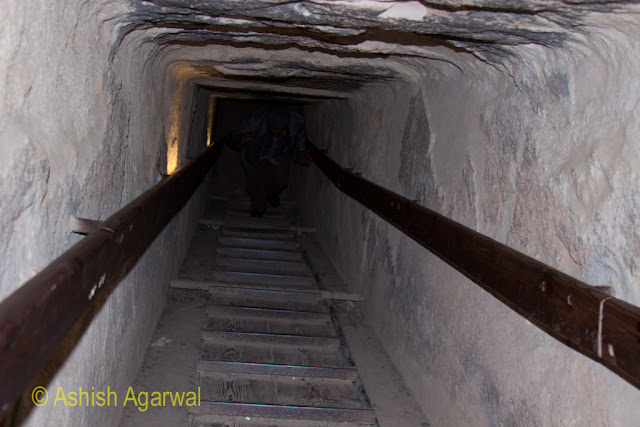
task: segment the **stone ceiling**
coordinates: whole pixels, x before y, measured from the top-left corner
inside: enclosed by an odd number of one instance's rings
[[[119,26],[117,40],[129,34],[142,31],[144,40],[162,48],[190,48],[198,68],[212,78],[238,79],[294,87],[310,87],[338,94],[353,91],[368,81],[395,78],[399,73],[391,63],[406,63],[417,58],[446,61],[460,68],[460,58],[468,57],[488,63],[498,68],[507,67],[523,46],[538,46],[560,48],[571,42],[580,41],[591,26],[596,25],[604,14],[638,13],[640,9],[633,1],[543,0],[521,1],[517,0],[407,1],[364,0],[344,1],[317,0],[307,1],[254,0],[155,0],[151,1],[130,1],[125,21]],[[224,53],[248,47],[243,54],[226,54],[218,58],[209,51],[223,48]],[[343,62],[318,59],[312,60],[312,54],[343,58]],[[296,54],[281,58],[280,52],[295,49]]]

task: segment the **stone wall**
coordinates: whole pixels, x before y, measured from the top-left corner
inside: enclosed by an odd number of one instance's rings
[[[4,298],[81,238],[71,233],[73,216],[97,219],[105,219],[159,181],[169,167],[168,153],[175,147],[174,168],[183,164],[187,150],[187,130],[192,107],[193,81],[170,63],[163,62],[158,47],[145,42],[149,33],[122,30],[132,9],[127,2],[25,1],[4,5],[0,41],[0,144],[3,148],[4,165],[0,170],[0,298]],[[169,281],[177,272],[208,195],[203,186],[179,216],[174,219],[102,306],[93,306],[94,313],[84,316],[33,384],[48,386],[50,402],[41,408],[31,408],[31,390],[26,389],[18,419],[29,425],[114,425],[120,417],[122,405],[99,408],[52,406],[53,398],[59,385],[66,391],[112,389],[121,399],[135,376],[164,304]]]
[[[635,261],[640,255],[640,235],[637,228],[639,146],[638,38],[616,31],[595,31],[587,42],[555,50],[534,46],[519,50],[520,57],[508,71],[459,56],[457,66],[434,61],[423,63],[420,81],[369,86],[348,99],[308,106],[306,114],[310,138],[342,165],[363,173],[364,177],[588,283],[614,287],[618,297],[637,305],[640,295],[640,274]],[[370,321],[433,425],[632,425],[640,418],[639,391],[611,372],[542,332],[429,252],[335,189],[316,168],[311,168],[296,185],[305,217],[318,226],[318,237],[345,280],[356,291],[365,292]]]
[[[310,137],[343,165],[357,168],[367,178],[591,284],[613,286],[619,298],[639,304],[638,155],[640,85],[637,4],[619,1],[593,2],[484,0],[420,2],[369,1],[365,2],[306,2],[238,1],[77,1],[11,0],[4,5],[0,28],[0,140],[5,160],[0,172],[0,299],[7,296],[80,238],[70,233],[72,216],[104,219],[184,163],[193,153],[187,143],[195,86],[285,96],[292,101],[306,101]],[[478,424],[629,424],[638,419],[638,391],[607,370],[549,338],[433,256],[338,192],[312,167],[295,183],[307,217],[316,222],[324,247],[352,289],[365,293],[372,323],[434,425]],[[202,189],[189,207],[164,232],[96,314],[78,326],[58,356],[62,368],[48,367],[40,378],[53,378],[48,386],[112,388],[120,392],[132,380],[164,301],[167,283],[178,266],[205,193]],[[45,406],[27,414],[29,424],[110,425],[119,417],[120,408],[70,408]]]

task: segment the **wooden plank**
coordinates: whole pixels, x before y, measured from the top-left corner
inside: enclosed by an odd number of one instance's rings
[[[294,322],[283,320],[242,319],[238,318],[230,318],[210,317],[206,326],[206,330],[225,332],[256,333],[277,334],[281,334],[302,336],[335,337],[336,333],[334,327],[329,323],[310,323]]]
[[[279,274],[288,274],[298,276],[312,277],[307,265],[303,262],[277,261],[269,260],[255,260],[243,258],[223,257],[217,257],[217,265],[223,269],[228,269],[238,271],[256,273]]]
[[[223,316],[228,318],[237,317],[251,317],[263,319],[282,319],[300,322],[331,322],[331,316],[323,312],[314,312],[272,309],[262,309],[242,307],[229,307],[214,305],[208,307],[208,315]]]
[[[315,227],[305,226],[291,226],[290,229],[298,233],[306,233],[313,234],[317,233],[317,229]]]
[[[217,225],[229,228],[242,228],[259,230],[263,232],[274,231],[282,232],[283,231],[292,231],[298,233],[316,233],[317,229],[314,227],[293,225],[288,223],[284,224],[266,223],[247,221],[229,221],[211,220],[203,219],[199,223],[209,225]]]
[[[268,250],[281,250],[290,251],[297,250],[300,245],[298,241],[285,241],[270,239],[241,238],[237,237],[226,237],[222,236],[219,240],[220,245],[230,247],[255,249]]]
[[[229,203],[228,207],[235,209],[245,209],[250,208],[251,204],[249,199],[237,199]],[[296,207],[296,202],[291,200],[281,200],[280,206],[277,208],[273,208],[269,206],[268,209],[291,209]]]
[[[268,380],[264,381],[264,377],[252,378],[248,378],[239,374],[220,374],[212,373],[211,375],[203,374],[199,376],[199,389],[201,393],[201,398],[205,400],[255,404],[279,404],[278,399],[278,391],[276,382]]]
[[[278,209],[270,208],[264,213],[264,217],[269,218],[290,218],[290,210],[286,209],[276,208]],[[250,208],[244,208],[240,209],[236,208],[228,208],[226,213],[236,216],[243,216],[241,215],[250,216]]]
[[[217,247],[216,252],[221,255],[239,258],[285,261],[303,261],[304,259],[300,252],[289,251],[269,250],[239,248]]]
[[[223,282],[211,281],[197,281],[186,279],[177,279],[171,282],[171,287],[176,288],[202,290],[209,290],[213,287],[220,287],[244,289],[258,289],[276,291],[292,291],[291,287],[267,285],[261,288],[254,284],[248,286],[245,284],[235,284]],[[305,293],[309,293],[315,295],[319,295],[319,300],[331,300],[354,301],[360,302],[365,300],[363,295],[355,293],[351,293],[339,291],[318,290],[317,288],[296,288],[294,292]]]
[[[233,221],[240,220],[240,221],[247,220],[253,221],[261,223],[290,223],[291,219],[291,216],[287,215],[283,212],[270,213],[272,214],[268,216],[266,211],[262,217],[252,217],[249,210],[245,211],[227,210],[225,213],[224,219],[229,221]]]
[[[637,351],[640,344],[640,321],[634,324],[627,320],[634,318],[637,307],[622,301],[614,301],[613,298],[603,302],[602,310],[601,346],[597,351],[610,365],[623,367],[625,369],[618,373],[629,382],[635,384],[640,376],[640,358]]]
[[[208,291],[212,284],[211,282],[204,281],[200,281],[184,279],[175,279],[170,282],[170,287],[173,288],[182,289],[201,290]]]
[[[328,308],[323,302],[321,294],[317,292],[310,292],[288,291],[248,288],[225,286],[213,286],[208,289],[217,305],[241,306],[259,308],[322,312],[327,312]]]
[[[296,302],[322,301],[322,296],[320,292],[281,291],[250,288],[239,288],[220,286],[209,288],[209,292],[214,296],[229,296],[237,298],[248,298],[253,297],[266,298],[280,300],[286,300]]]
[[[206,331],[201,331],[201,339],[207,343],[223,343],[228,346],[232,343],[250,345],[285,346],[299,348],[314,348],[318,347],[326,349],[331,348],[339,348],[340,342],[339,338],[288,335],[234,332]]]
[[[321,421],[342,422],[369,424],[375,423],[375,412],[371,409],[344,409],[294,406],[249,404],[243,403],[236,403],[201,401],[200,406],[194,407],[189,407],[189,413],[198,415],[203,414],[213,414],[234,416],[255,417],[276,419]]]
[[[286,319],[255,317],[228,317],[218,314],[211,314],[207,320],[206,330],[225,332],[257,333],[270,334],[278,334],[304,336],[329,337],[336,337],[336,331],[330,320],[322,322],[320,321],[308,322]]]
[[[302,292],[316,294],[318,293],[318,289],[314,287],[308,287],[302,288],[291,285],[287,286],[276,286],[269,284],[254,283],[249,285],[245,284],[238,284],[219,281],[207,280],[176,279],[171,281],[170,286],[172,288],[209,291],[211,287],[217,287],[221,286],[226,287],[245,289],[249,286],[256,289],[261,289],[277,291],[289,291],[294,290],[297,292]],[[354,294],[334,295],[340,298],[332,298],[328,297],[333,293],[325,290],[320,292],[321,299],[328,300],[333,299],[357,301],[362,301],[364,298],[360,295]]]
[[[555,338],[610,369],[640,390],[640,307],[630,305],[549,266],[382,187],[346,171],[310,144],[312,154],[317,165],[339,189],[368,208],[426,248],[521,315]],[[610,345],[615,357],[606,355]]]
[[[315,294],[317,294],[318,290],[317,288],[308,286],[303,287],[292,285],[278,285],[259,283],[254,283],[248,284],[244,283],[232,283],[223,281],[209,280],[175,279],[170,284],[171,288],[209,291],[213,287],[224,287],[244,289],[248,288],[268,290],[279,291],[290,291],[305,292]],[[327,298],[322,298],[322,292],[321,295],[321,299],[329,299]]]
[[[275,274],[249,273],[234,271],[213,271],[212,276],[213,280],[225,282],[244,284],[253,284],[257,283],[265,285],[273,284],[274,285],[288,286],[311,287],[315,286],[315,280],[311,277],[296,276]]]
[[[254,239],[286,240],[292,241],[296,239],[296,232],[289,230],[260,230],[237,228],[232,228],[224,227],[222,230],[222,236],[235,237]]]
[[[225,372],[205,371],[200,374],[199,385],[202,400],[242,403],[281,405],[310,406],[334,408],[347,408],[354,409],[362,407],[358,394],[351,381],[331,379],[298,377]]]
[[[234,216],[226,215],[224,218],[224,227],[234,227],[256,229],[277,229],[275,230],[283,229],[285,230],[292,225],[290,219],[262,218],[256,218],[248,216]],[[267,226],[269,227],[262,227]]]
[[[315,378],[334,379],[352,381],[356,381],[358,377],[357,371],[352,368],[331,368],[306,366],[284,365],[229,362],[200,360],[197,365],[197,370],[202,373],[211,371],[222,372],[240,373],[262,375],[274,375],[305,378]]]
[[[320,291],[307,292],[297,291],[287,291],[271,290],[257,289],[249,287],[239,287],[217,286],[211,288],[209,290],[212,295],[217,296],[233,296],[237,298],[258,297],[265,298],[269,298],[281,300],[285,299],[291,301],[322,301],[322,295]]]
[[[200,415],[190,414],[189,418],[191,427],[287,427],[343,427],[368,425],[373,427],[373,424],[347,423],[326,422],[314,420],[288,420],[278,419],[278,420],[256,417],[229,416],[212,414]]]
[[[266,223],[260,223],[256,221],[247,220],[245,221],[229,221],[220,219],[210,218],[203,218],[199,220],[199,224],[206,225],[210,225],[227,227],[238,228],[247,228],[259,230],[292,230],[292,227],[288,224],[284,224],[278,225]]]
[[[277,224],[246,220],[246,221],[239,220],[235,221],[231,221],[212,218],[204,218],[199,221],[200,224],[235,228],[246,228],[260,230],[275,230],[292,231],[302,233],[316,233],[317,231],[315,227],[302,226],[298,226],[287,224]]]
[[[328,300],[333,300],[356,301],[364,301],[365,299],[363,295],[355,293],[344,292],[340,291],[334,291],[322,290],[321,293],[323,299]]]
[[[211,343],[203,342],[201,358],[210,360],[221,361],[255,363],[290,365],[342,368],[351,366],[338,348],[325,348],[305,349],[289,346],[271,346],[262,344],[217,342]]]
[[[193,289],[208,290],[205,286],[214,287],[224,287],[244,289],[248,288],[265,290],[282,291],[292,291],[316,294],[318,293],[318,288],[310,286],[301,286],[282,284],[277,285],[260,283],[236,283],[221,281],[209,280],[196,284],[197,287],[185,289]],[[329,298],[322,298],[323,293],[320,293],[321,299],[327,300]]]

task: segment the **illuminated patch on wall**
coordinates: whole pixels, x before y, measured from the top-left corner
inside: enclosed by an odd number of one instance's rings
[[[207,117],[207,146],[211,146],[211,141],[213,128],[213,124],[215,105],[215,94],[210,94],[209,101]]]

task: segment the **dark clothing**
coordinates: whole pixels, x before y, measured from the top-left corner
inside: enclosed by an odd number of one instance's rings
[[[297,153],[305,149],[306,135],[303,118],[295,111],[278,107],[269,108],[263,107],[257,110],[236,129],[232,133],[227,140],[227,144],[237,150],[241,151],[241,157],[247,178],[247,190],[251,199],[251,210],[260,215],[266,210],[267,205],[266,198],[277,195],[287,187],[292,155],[296,159]],[[245,143],[241,143],[242,135],[249,133],[253,135],[253,140]],[[275,137],[269,128],[284,130],[281,136]]]
[[[291,161],[288,156],[284,156],[281,163],[277,165],[270,163],[267,159],[263,159],[255,168],[247,171],[247,190],[251,199],[251,210],[259,212],[265,212],[267,205],[267,197],[281,192],[287,187]]]
[[[296,111],[285,109],[280,109],[278,117],[284,116],[287,123],[284,127],[284,134],[278,138],[274,137],[269,130],[269,116],[273,109],[263,107],[256,110],[248,119],[244,120],[232,134],[229,143],[234,148],[241,151],[243,165],[246,170],[254,169],[264,158],[274,165],[280,164],[287,150],[292,154],[305,149],[306,135],[303,118]],[[245,144],[240,144],[240,137],[246,133],[252,133],[254,137],[253,141]],[[282,126],[279,122],[276,126]]]
[[[242,150],[242,158],[243,166],[249,171],[265,161],[273,165],[277,165],[281,163],[285,157],[288,157],[286,152],[292,145],[292,136],[286,133],[278,138],[274,137],[269,133],[265,134],[256,134],[253,141],[247,144],[246,148]]]

